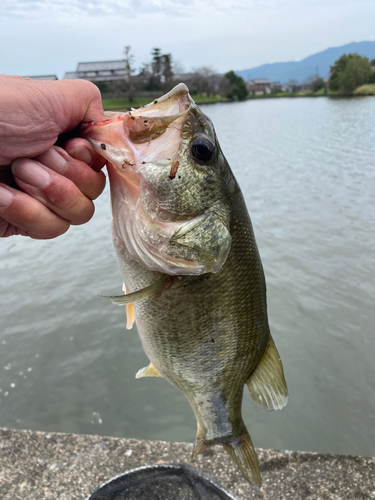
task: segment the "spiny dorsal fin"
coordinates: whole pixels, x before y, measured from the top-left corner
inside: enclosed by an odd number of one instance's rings
[[[163,377],[151,361],[148,366],[143,368],[138,371],[135,377],[137,379],[144,377]]]
[[[163,278],[148,286],[140,290],[130,293],[126,295],[116,296],[106,296],[111,302],[120,306],[132,303],[143,299],[155,294],[164,288],[169,278],[168,276],[164,276]]]
[[[130,330],[132,328],[135,321],[135,313],[134,306],[131,302],[131,304],[126,304],[126,314],[127,320],[126,329]],[[130,292],[125,283],[123,283],[123,287],[122,288],[125,294],[130,294]]]
[[[266,350],[257,367],[246,382],[248,388],[251,396],[255,402],[265,410],[274,410],[281,409],[287,404],[288,396],[288,392],[283,370],[282,362],[271,335],[270,334]]]

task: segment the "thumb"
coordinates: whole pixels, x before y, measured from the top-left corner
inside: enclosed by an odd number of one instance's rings
[[[58,122],[61,128],[60,133],[66,132],[78,126],[81,122],[96,121],[102,121],[104,117],[100,91],[97,86],[90,82],[85,80],[59,80],[53,83],[60,92],[61,98],[60,100],[61,108],[56,110],[60,116]]]

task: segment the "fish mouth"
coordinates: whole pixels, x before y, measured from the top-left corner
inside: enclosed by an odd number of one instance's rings
[[[181,134],[182,128],[191,108],[195,104],[189,94],[186,84],[180,83],[169,92],[146,106],[123,113],[105,112],[106,119],[101,122],[91,122],[81,125],[81,133],[84,138],[88,139],[98,153],[103,156],[121,172],[131,168],[135,172],[139,166],[149,163],[166,164],[177,160],[179,151],[182,141]]]

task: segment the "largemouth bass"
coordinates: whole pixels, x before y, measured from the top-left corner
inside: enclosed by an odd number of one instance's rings
[[[137,378],[149,376],[163,377],[185,394],[197,418],[197,433],[193,454],[193,458],[212,445],[221,444],[248,480],[259,485],[261,481],[257,457],[250,437],[241,416],[243,389],[246,384],[254,401],[266,410],[282,409],[287,401],[287,389],[281,361],[270,333],[267,316],[266,289],[264,274],[251,223],[241,191],[219,145],[212,122],[195,104],[184,84],[180,84],[167,94],[145,107],[124,113],[108,113],[105,122],[85,124],[83,134],[107,160],[111,192],[113,241],[124,282],[125,295],[110,298],[114,303],[127,305],[128,329],[135,319],[143,348],[151,364],[137,373]]]

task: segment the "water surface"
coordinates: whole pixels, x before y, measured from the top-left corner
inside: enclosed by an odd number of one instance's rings
[[[289,405],[283,411],[266,413],[255,405],[247,393],[244,398],[244,418],[255,445],[262,447],[375,456],[375,309],[374,305],[375,289],[375,174],[375,97],[352,99],[270,99],[202,107],[214,122],[222,148],[242,188],[253,223],[267,279],[270,325],[283,361],[290,394]],[[107,190],[96,203],[96,215],[86,226],[72,228],[66,235],[52,241],[36,241],[15,237],[0,241],[0,426],[50,431],[88,433],[150,439],[194,441],[195,418],[184,396],[162,379],[134,379],[137,370],[148,364],[135,329],[125,331],[125,311],[102,299],[99,294],[120,294],[122,284],[111,243],[109,195]]]

